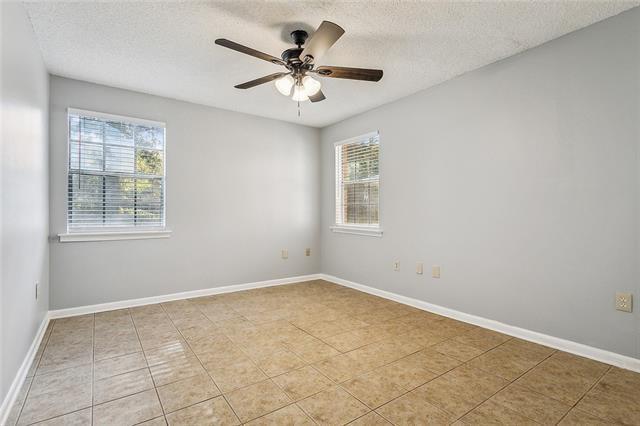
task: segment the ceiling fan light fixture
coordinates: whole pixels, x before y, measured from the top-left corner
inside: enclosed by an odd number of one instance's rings
[[[321,83],[317,80],[313,79],[312,77],[307,75],[303,77],[302,82],[302,86],[303,84],[305,94],[310,97],[314,95],[320,91],[321,87]]]
[[[292,100],[297,102],[301,102],[309,100],[309,98],[305,91],[305,87],[300,84],[296,84],[294,87],[293,91]]]
[[[294,85],[295,81],[291,75],[287,75],[281,78],[280,78],[275,81],[275,85],[277,89],[282,95],[287,96],[291,95],[291,90]]]
[[[233,86],[238,89],[249,89],[266,83],[273,82],[280,93],[299,103],[308,100],[313,103],[317,103],[326,99],[321,87],[321,82],[307,74],[312,73],[316,77],[327,77],[331,78],[378,82],[383,76],[383,70],[332,66],[318,66],[317,60],[327,52],[346,31],[338,25],[328,21],[323,21],[310,38],[307,32],[303,30],[296,30],[291,32],[291,36],[297,47],[285,50],[279,58],[223,38],[216,39],[215,44],[286,68],[287,71],[277,72]]]

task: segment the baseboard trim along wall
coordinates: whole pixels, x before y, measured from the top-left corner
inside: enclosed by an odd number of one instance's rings
[[[522,339],[595,360],[640,373],[640,359],[630,357],[568,340],[525,329],[485,318],[458,311],[409,297],[386,291],[325,274],[320,274],[322,279],[337,284],[408,305],[430,312],[499,332]]]
[[[5,397],[0,406],[0,425],[5,425],[12,408],[23,385],[41,342],[44,336],[50,320],[48,312],[44,317],[29,349]]]
[[[4,425],[11,409],[24,382],[28,371],[43,337],[49,321],[53,319],[100,312],[184,299],[232,292],[322,279],[340,285],[351,288],[441,315],[557,349],[640,373],[640,359],[630,357],[560,338],[551,336],[458,311],[416,299],[350,281],[326,274],[312,274],[308,275],[211,288],[129,300],[49,311],[43,320],[31,346],[0,408],[0,425]]]
[[[299,276],[248,283],[223,286],[163,295],[98,304],[57,310],[49,311],[49,316],[51,319],[74,316],[146,305],[184,299],[199,297],[245,290],[302,282],[321,279],[321,274],[311,274],[309,275]]]

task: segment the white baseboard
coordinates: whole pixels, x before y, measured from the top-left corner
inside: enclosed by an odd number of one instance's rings
[[[178,300],[246,290],[295,283],[320,279],[321,274],[312,274],[307,275],[256,282],[232,285],[183,292],[156,296],[91,305],[49,311],[49,316],[51,319],[74,316],[139,306]]]
[[[525,329],[493,320],[465,313],[409,297],[371,287],[326,274],[320,274],[321,278],[327,281],[388,299],[427,311],[506,334],[515,337],[602,362],[640,373],[640,359],[630,357],[568,340]]]
[[[8,417],[19,393],[25,381],[28,372],[37,352],[50,320],[48,313],[46,313],[43,319],[31,345],[5,397],[0,406],[0,425],[5,425]]]

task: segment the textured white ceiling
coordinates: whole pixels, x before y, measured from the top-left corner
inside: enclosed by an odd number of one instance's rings
[[[94,2],[34,1],[25,4],[40,44],[47,67],[54,74],[257,115],[321,127],[434,85],[461,74],[543,43],[638,5],[639,1],[438,1],[434,2],[366,1],[239,1],[209,2],[132,2],[128,1]],[[301,118],[297,116],[296,104],[278,93],[272,83],[244,91],[232,88],[236,84],[278,71],[278,66],[214,45],[215,38],[227,38],[276,56],[291,45],[287,33],[299,27],[312,31],[323,20],[330,20],[342,26],[347,32],[322,59],[321,64],[384,69],[384,78],[377,83],[322,78],[326,101],[314,104],[303,102]]]

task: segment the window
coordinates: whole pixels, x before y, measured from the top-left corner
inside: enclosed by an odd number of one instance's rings
[[[375,132],[341,142],[335,144],[336,196],[336,214],[334,231],[343,232],[347,231],[362,234],[381,235],[379,228],[379,133]]]
[[[67,233],[142,231],[164,230],[165,225],[165,127],[163,123],[78,110],[68,109],[69,146],[68,169],[68,200]]]

